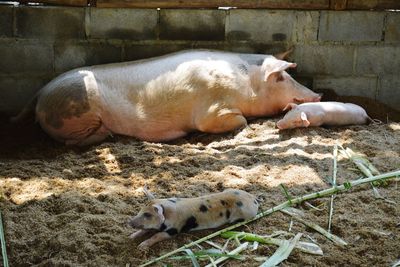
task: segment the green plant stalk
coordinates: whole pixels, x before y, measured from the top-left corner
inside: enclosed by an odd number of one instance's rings
[[[337,160],[338,150],[338,146],[339,145],[335,144],[333,152],[333,173],[332,182],[332,186],[336,186],[337,170]],[[330,202],[330,206],[328,224],[328,233],[331,233],[332,220],[333,214],[333,205],[335,194],[332,194],[331,197]]]
[[[344,149],[341,145],[341,148],[348,158],[353,161],[353,162],[362,173],[367,177],[372,177],[374,176],[368,167],[365,166],[367,162],[369,161],[358,155],[352,150],[349,148]],[[372,182],[370,184],[373,190],[373,192],[376,198],[383,198],[379,193],[378,189],[376,189],[376,188]],[[377,172],[376,168],[374,171],[376,170]]]
[[[201,251],[197,252],[193,252],[194,257],[197,258],[201,259],[204,258],[209,258],[210,256],[215,257],[227,257],[236,259],[240,259],[241,257],[237,255],[232,255],[225,253],[210,253],[203,251],[204,252]],[[188,255],[183,255],[185,256],[177,256],[171,257],[168,259],[177,260],[184,260],[189,259],[192,257]]]
[[[9,266],[8,261],[7,253],[6,249],[6,245],[4,232],[2,216],[0,210],[0,237],[2,253],[3,261],[3,265],[4,267],[8,267]]]
[[[139,266],[140,267],[148,266],[168,257],[184,250],[214,237],[218,236],[223,233],[237,228],[259,219],[275,212],[283,209],[287,207],[301,203],[308,200],[324,197],[341,192],[349,190],[352,187],[371,182],[379,180],[385,180],[400,176],[400,170],[390,172],[375,176],[366,178],[363,178],[347,182],[342,185],[333,187],[319,191],[319,192],[312,193],[292,199],[290,205],[290,201],[286,201],[278,205],[267,210],[261,212],[257,214],[254,218],[235,224],[204,237],[183,246],[173,251],[167,253],[161,256],[147,262]]]
[[[347,244],[344,240],[337,236],[328,232],[324,229],[318,225],[314,223],[308,222],[297,215],[288,211],[284,209],[279,211],[281,212],[291,216],[296,220],[309,227],[313,229],[323,235],[330,240],[339,245],[346,246]]]
[[[232,231],[228,231],[228,232],[223,233],[222,232],[221,237],[226,238],[231,238],[235,236],[237,236],[242,240],[253,242],[257,242],[261,244],[269,244],[279,246],[281,246],[285,240],[280,239],[271,237],[266,237],[251,233],[243,232]],[[322,255],[322,250],[319,252],[312,251],[309,249],[305,249],[305,247],[309,247],[308,243],[299,241],[297,245],[296,244],[296,249],[298,249],[302,251],[303,252],[316,255]],[[320,251],[320,249],[316,244],[315,246],[316,248],[317,246]]]
[[[240,245],[240,246],[231,251],[226,254],[230,255],[236,255],[238,254],[247,248],[249,243],[247,242]],[[230,258],[225,256],[220,258],[219,258],[213,262],[205,266],[206,267],[211,267],[216,265]]]

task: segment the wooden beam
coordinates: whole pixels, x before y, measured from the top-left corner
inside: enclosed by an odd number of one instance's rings
[[[400,9],[400,0],[348,0],[347,7],[347,9],[360,10],[376,10],[395,9]]]
[[[88,0],[15,0],[18,2],[22,4],[35,3],[39,3],[51,5],[68,6],[81,6],[79,7],[87,6],[88,4]]]
[[[330,0],[330,9],[335,10],[344,10],[346,9],[348,0]]]
[[[309,0],[305,1],[301,0],[228,0],[150,0],[146,1],[142,0],[97,0],[97,7],[118,7],[141,8],[211,8],[226,7],[249,8],[260,8],[283,9],[307,9],[312,10],[325,9],[329,9],[329,0]]]
[[[210,8],[227,7],[248,8],[287,9],[320,10],[328,9],[337,10],[375,10],[396,9],[400,9],[400,0],[309,0],[305,1],[301,0],[219,0],[134,0],[15,0],[23,4],[34,3],[39,3],[52,5],[69,6],[88,6],[130,8]]]

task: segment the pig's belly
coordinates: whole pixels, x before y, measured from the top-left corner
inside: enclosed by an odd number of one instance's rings
[[[186,135],[189,131],[180,118],[173,118],[153,117],[149,118],[142,115],[135,109],[135,105],[132,103],[128,110],[121,111],[109,110],[103,114],[101,119],[104,124],[112,133],[128,136],[135,137],[141,140],[158,142],[159,141],[167,141],[181,137]]]
[[[148,133],[144,133],[132,135],[142,140],[156,142],[168,141],[185,136],[187,132],[180,130],[169,130],[167,131],[162,132],[156,131],[149,131]]]

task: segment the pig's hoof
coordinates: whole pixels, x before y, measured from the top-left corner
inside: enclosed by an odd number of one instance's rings
[[[137,239],[138,235],[135,233],[131,233],[133,234],[129,235],[129,238],[134,240]]]
[[[149,246],[145,241],[141,243],[138,245],[138,248],[143,251],[148,251],[150,247]]]

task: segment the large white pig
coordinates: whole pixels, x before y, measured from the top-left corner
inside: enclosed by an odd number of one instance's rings
[[[35,106],[36,117],[43,129],[55,139],[68,144],[86,145],[101,141],[111,134],[118,134],[136,137],[143,140],[154,141],[168,141],[185,135],[189,132],[197,130],[210,133],[219,133],[233,130],[246,125],[246,117],[270,116],[280,113],[289,102],[301,102],[320,101],[320,96],[295,81],[285,70],[297,65],[269,55],[253,54],[242,54],[202,50],[189,50],[150,59],[79,68],[60,75],[40,90],[30,106]],[[29,106],[17,118],[23,117]]]

